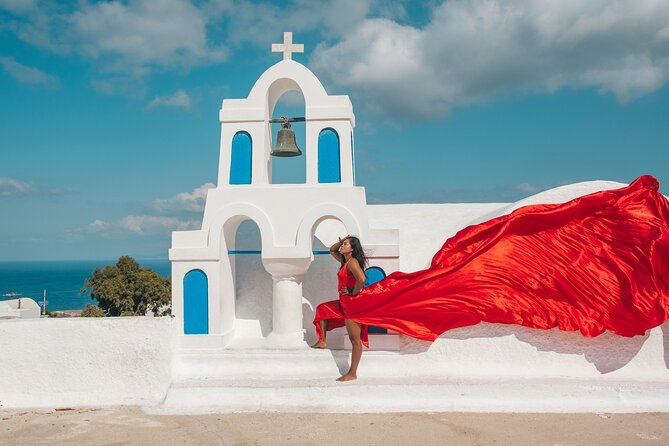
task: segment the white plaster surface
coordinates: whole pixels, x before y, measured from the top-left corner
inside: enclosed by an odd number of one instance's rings
[[[365,351],[359,371],[359,382],[341,385],[333,380],[348,367],[348,350],[316,351],[305,347],[288,351],[274,350],[257,341],[272,331],[272,280],[257,255],[238,256],[235,270],[238,337],[224,349],[214,335],[197,338],[204,342],[175,347],[178,320],[164,318],[66,319],[17,320],[0,322],[0,403],[5,407],[141,404],[165,412],[297,411],[360,412],[452,410],[465,411],[616,412],[669,411],[669,323],[651,330],[644,336],[626,338],[608,333],[589,339],[577,333],[554,330],[536,330],[514,325],[484,324],[447,331],[434,344],[401,336],[400,351]],[[446,238],[484,215],[510,211],[514,204],[369,205],[370,227],[383,223],[399,228],[401,270],[409,271],[426,267]],[[319,302],[335,298],[337,262],[327,255],[315,256],[303,279],[303,326],[308,341],[314,341],[313,310]],[[337,223],[323,223],[316,228],[312,242],[317,249],[328,244],[343,228]],[[589,193],[607,184],[592,182],[576,185],[579,194]],[[343,328],[329,335],[334,347],[343,346]],[[574,193],[571,187],[561,188],[562,199]],[[525,203],[539,200],[530,196]]]
[[[332,381],[348,367],[348,352],[344,350],[277,352],[252,342],[233,342],[228,348],[217,352],[192,350],[179,355],[175,364],[175,379],[161,410],[169,412],[244,411],[268,410],[293,411],[316,410],[330,412],[457,410],[463,411],[622,412],[669,410],[669,323],[648,331],[646,335],[628,338],[606,333],[595,338],[585,338],[580,333],[532,329],[520,326],[484,323],[449,331],[432,343],[401,336],[400,352],[366,351],[359,369],[360,381],[340,386]],[[426,268],[432,257],[447,239],[466,226],[511,212],[522,205],[538,203],[560,203],[592,192],[625,186],[620,183],[593,181],[556,188],[511,204],[415,204],[366,206],[370,227],[393,227],[399,230],[399,270],[410,271]],[[328,256],[316,256],[304,277],[303,325],[308,342],[314,341],[313,310],[318,303],[335,298],[337,263]],[[245,301],[247,322],[269,305],[268,296],[272,281],[262,280],[262,267],[258,258],[248,256],[237,261],[238,298]],[[338,222],[324,222],[315,231],[316,238],[330,244],[346,229]],[[328,334],[333,346],[343,347],[344,329]],[[271,314],[266,313],[256,322],[263,327],[271,326]],[[384,263],[381,257],[373,261]]]
[[[156,404],[163,399],[171,380],[171,360],[174,349],[175,327],[172,318],[123,317],[119,318],[80,318],[13,320],[0,322],[0,408],[91,406],[130,404]]]
[[[503,203],[459,203],[457,204],[410,204],[388,205],[368,205],[369,220],[372,227],[393,227],[399,229],[400,239],[400,250],[399,267],[401,271],[409,272],[428,268],[433,255],[439,250],[446,240],[478,218],[482,215],[493,212],[508,205]]]

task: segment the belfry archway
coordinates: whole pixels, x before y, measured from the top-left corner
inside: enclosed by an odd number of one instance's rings
[[[312,322],[317,304],[338,298],[337,282],[338,262],[329,253],[329,247],[337,241],[339,236],[347,235],[346,226],[339,220],[335,218],[326,218],[316,225],[313,232],[312,241],[313,260],[305,274],[303,285],[303,294],[305,301],[303,307],[303,325],[307,343],[312,344],[316,341],[315,329]],[[341,336],[343,332],[333,336]]]
[[[303,152],[303,156],[287,157],[270,157],[271,167],[271,184],[306,184],[306,157]],[[289,117],[303,117],[305,113],[305,106],[304,97],[301,90],[288,90],[279,97],[272,114],[272,119],[278,119],[284,116]],[[290,125],[295,135],[297,146],[304,151],[306,146],[306,122],[292,122]],[[270,136],[272,141],[272,148],[276,145],[277,135],[282,126],[282,123],[272,123]]]
[[[266,271],[262,264],[261,255],[262,248],[260,231],[256,223],[252,220],[245,220],[239,224],[235,237],[235,249],[228,252],[229,257],[234,257],[235,272],[235,317],[237,321],[236,329],[250,337],[266,336],[271,332],[272,322],[272,278]]]

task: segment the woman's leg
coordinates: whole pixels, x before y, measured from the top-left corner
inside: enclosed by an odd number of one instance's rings
[[[322,334],[322,338],[318,340],[315,344],[310,347],[314,348],[327,348],[326,337],[327,330],[328,326],[328,322],[327,318],[322,320],[318,321],[321,331]]]
[[[348,381],[357,379],[357,369],[361,359],[362,354],[361,325],[354,321],[347,319],[345,321],[347,330],[352,346],[351,365],[347,373],[339,378],[338,381]]]

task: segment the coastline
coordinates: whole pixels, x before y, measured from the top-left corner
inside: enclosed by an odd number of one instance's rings
[[[19,297],[32,299],[41,306],[44,299],[44,290],[46,290],[47,312],[64,311],[69,312],[83,310],[87,304],[96,304],[88,292],[81,293],[86,279],[91,276],[95,269],[115,264],[117,260],[55,260],[51,261],[41,260],[32,261],[20,260],[18,261],[0,261],[0,301],[14,299]],[[141,267],[151,269],[166,277],[171,273],[171,265],[169,261],[160,259],[150,260],[144,259],[139,261]]]

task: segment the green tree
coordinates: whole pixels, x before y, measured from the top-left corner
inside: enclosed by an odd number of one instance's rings
[[[85,308],[81,313],[81,317],[105,317],[105,315],[104,311],[97,306],[89,304],[87,304]]]
[[[94,269],[92,277],[86,279],[82,292],[90,291],[91,299],[98,300],[98,306],[107,316],[125,316],[144,315],[148,310],[159,316],[171,313],[171,285],[170,280],[165,278],[151,269],[142,267],[130,256],[121,256],[115,265]]]

